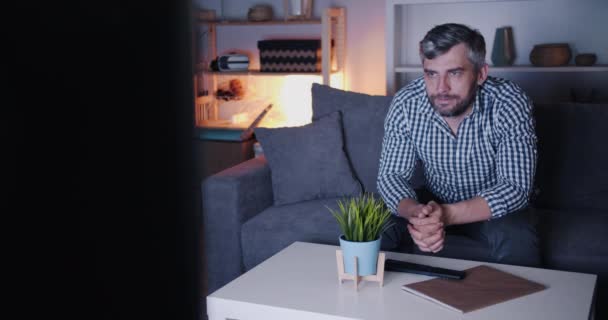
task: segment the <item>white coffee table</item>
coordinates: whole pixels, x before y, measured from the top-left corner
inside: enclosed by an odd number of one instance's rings
[[[496,264],[482,263],[546,285],[546,290],[471,312],[463,315],[401,290],[403,284],[430,279],[426,276],[386,271],[383,288],[374,282],[360,282],[359,291],[355,291],[353,280],[338,284],[335,250],[339,247],[300,242],[296,242],[290,246],[228,284],[207,297],[207,313],[210,320],[279,319],[283,320],[350,319],[509,319],[593,319],[594,293],[597,275]],[[387,252],[387,258],[461,270],[481,264],[480,262]]]

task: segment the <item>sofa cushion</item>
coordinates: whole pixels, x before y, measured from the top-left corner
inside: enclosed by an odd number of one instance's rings
[[[570,211],[548,210],[537,210],[539,214],[539,235],[544,268],[595,274],[599,276],[596,291],[596,301],[604,301],[608,295],[608,252],[606,227],[608,226],[608,216],[605,212],[593,211]],[[601,303],[596,305],[596,319],[605,319],[608,314],[608,307]]]
[[[338,245],[338,238],[341,233],[338,224],[327,208],[337,209],[337,198],[331,198],[301,202],[296,204],[270,207],[243,224],[241,231],[241,241],[243,253],[243,261],[247,271],[255,266],[296,241],[312,242],[316,243]]]
[[[384,121],[393,97],[387,96],[376,96],[341,90],[318,84],[313,84],[312,91],[313,122],[327,114],[338,110],[342,112],[345,144],[345,149],[355,174],[361,183],[365,192],[378,193],[376,184],[379,167],[379,162],[384,132]],[[424,185],[424,181],[422,168],[420,167],[415,172],[411,182],[416,187]]]
[[[606,165],[608,161],[608,149],[604,140],[608,135],[608,104],[587,104],[563,103],[561,104],[536,104],[535,109],[536,128],[538,139],[538,147],[539,153],[536,183],[540,192],[535,202],[537,207],[542,208],[580,210],[581,213],[590,210],[596,210],[608,213],[608,176]]]
[[[544,264],[547,268],[580,272],[586,272],[598,274],[606,279],[608,272],[608,236],[606,229],[608,225],[608,216],[605,212],[591,211],[571,211],[545,210],[539,209],[539,237],[541,241],[541,252]]]
[[[247,270],[255,266],[296,241],[300,241],[334,245],[339,245],[338,237],[341,233],[338,223],[329,210],[337,210],[338,206],[337,202],[344,198],[332,198],[307,201],[289,205],[269,207],[243,224],[241,231],[241,242],[244,264]],[[391,216],[391,221],[394,225],[383,233],[381,245],[381,250],[388,251],[395,251],[411,253],[413,244],[407,232],[405,219]]]
[[[270,169],[274,200],[274,205],[283,205],[307,200],[356,195],[361,193],[361,186],[354,176],[350,165],[344,152],[341,119],[340,112],[334,112],[308,125],[297,127],[275,128],[255,128],[255,134],[262,147]]]

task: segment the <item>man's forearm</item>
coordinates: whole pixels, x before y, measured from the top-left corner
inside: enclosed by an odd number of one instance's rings
[[[485,199],[481,197],[475,197],[470,199],[450,204],[444,204],[443,206],[447,217],[446,224],[449,225],[465,224],[475,222],[487,220],[491,218],[491,211],[489,206]]]
[[[419,202],[414,199],[410,198],[404,198],[399,202],[398,207],[398,215],[409,220],[415,209],[419,204]]]

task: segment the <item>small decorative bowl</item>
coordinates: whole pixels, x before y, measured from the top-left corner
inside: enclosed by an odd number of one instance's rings
[[[578,66],[591,66],[595,64],[597,58],[596,54],[592,53],[582,53],[575,56],[575,64]]]
[[[267,21],[272,20],[273,16],[273,10],[272,6],[264,4],[259,4],[261,5],[256,5],[252,7],[248,10],[248,20],[253,21]]]
[[[567,65],[571,58],[571,51],[569,45],[566,43],[555,43],[551,44],[543,44],[535,45],[532,50],[529,57],[531,62],[534,66],[545,67],[551,67]]]

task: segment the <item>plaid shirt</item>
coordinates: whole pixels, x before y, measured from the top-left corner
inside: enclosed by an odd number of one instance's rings
[[[427,188],[444,203],[453,203],[479,196],[486,200],[491,210],[491,219],[497,218],[527,206],[532,191],[537,159],[536,139],[531,101],[518,86],[504,79],[489,77],[477,91],[472,112],[464,118],[457,131],[457,135],[453,134],[447,123],[433,108],[426,93],[424,79],[418,78],[402,89],[394,96],[384,124],[384,134],[378,179],[378,189],[388,207],[396,214],[399,202],[404,198],[417,199],[414,191],[408,182],[412,175],[416,160],[423,160]]]

